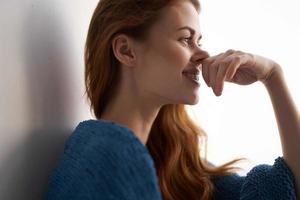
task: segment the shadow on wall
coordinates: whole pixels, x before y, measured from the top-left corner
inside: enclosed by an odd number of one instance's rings
[[[73,130],[68,128],[74,115],[72,96],[72,68],[70,60],[70,51],[72,51],[72,45],[68,37],[68,31],[59,10],[59,5],[55,5],[52,1],[35,1],[25,13],[22,24],[22,50],[25,60],[24,67],[26,72],[25,76],[28,82],[28,92],[30,100],[30,105],[23,105],[29,107],[29,118],[31,130],[22,133],[25,137],[15,150],[8,155],[6,159],[2,160],[0,165],[1,179],[0,199],[14,200],[21,199],[40,200],[46,191],[48,179],[63,149],[65,139]]]

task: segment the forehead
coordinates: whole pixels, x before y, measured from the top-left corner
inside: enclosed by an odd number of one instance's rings
[[[199,15],[192,3],[191,3],[187,1],[180,1],[182,2],[177,1],[177,2],[163,9],[162,11],[160,20],[157,23],[155,28],[159,29],[161,31],[166,32],[171,34],[175,32],[179,28],[184,26],[188,26],[194,29],[195,29],[197,34],[200,34],[200,26]]]

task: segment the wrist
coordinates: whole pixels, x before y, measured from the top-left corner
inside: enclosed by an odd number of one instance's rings
[[[277,84],[279,79],[281,79],[283,76],[283,71],[280,65],[276,63],[275,62],[272,68],[272,69],[268,75],[266,79],[262,80],[262,83],[268,88],[273,86]]]

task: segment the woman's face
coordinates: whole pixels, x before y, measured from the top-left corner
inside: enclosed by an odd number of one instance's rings
[[[160,20],[154,24],[149,33],[148,40],[137,46],[137,66],[134,72],[138,87],[148,96],[154,97],[159,102],[163,105],[168,104],[186,104],[193,105],[198,103],[198,95],[199,85],[183,74],[183,70],[201,68],[201,60],[209,57],[208,53],[202,50],[197,45],[200,43],[199,38],[201,37],[199,25],[199,16],[193,5],[190,2],[184,1],[172,5],[166,8],[162,11],[162,16]],[[180,29],[183,27],[189,27],[195,30],[194,36],[188,29]]]

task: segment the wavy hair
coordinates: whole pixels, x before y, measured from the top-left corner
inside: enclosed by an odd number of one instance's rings
[[[159,112],[157,117],[154,122],[146,145],[154,161],[163,200],[207,200],[212,198],[214,190],[212,178],[216,177],[228,175],[240,168],[232,166],[233,164],[243,159],[236,159],[219,166],[213,166],[207,160],[207,136],[204,130],[193,121],[188,115],[185,105],[181,104],[169,104],[162,107]],[[103,112],[111,98],[113,98],[116,91],[116,86],[120,79],[120,62],[115,58],[112,47],[112,40],[116,34],[122,33],[142,42],[147,38],[147,34],[152,25],[159,19],[161,9],[179,0],[101,0],[98,4],[91,19],[87,37],[84,55],[85,67],[85,92],[90,105],[90,109],[98,120]],[[199,14],[200,12],[200,3],[196,0],[184,0],[192,3]],[[199,153],[204,152],[204,157]],[[203,149],[199,147],[206,147]]]

